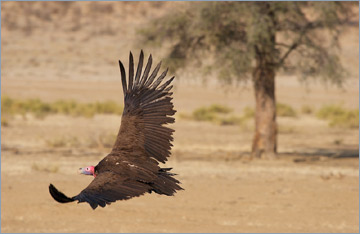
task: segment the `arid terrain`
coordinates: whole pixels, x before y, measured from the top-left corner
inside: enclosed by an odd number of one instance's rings
[[[254,105],[254,97],[251,82],[239,87],[223,88],[212,78],[205,84],[198,80],[191,79],[191,73],[178,74],[174,84],[174,105],[177,110],[172,155],[165,166],[172,167],[184,189],[171,197],[149,194],[126,201],[121,201],[93,211],[88,204],[59,204],[52,199],[47,188],[51,182],[68,196],[75,195],[91,182],[92,178],[76,174],[79,167],[94,165],[110,151],[108,137],[117,134],[122,116],[100,114],[90,118],[57,114],[38,119],[31,114],[7,116],[7,125],[1,127],[1,232],[226,232],[359,232],[359,132],[357,128],[330,127],[327,121],[317,118],[315,114],[305,114],[300,111],[305,104],[316,110],[325,105],[338,104],[350,109],[357,109],[359,105],[358,54],[358,29],[349,29],[341,39],[341,58],[349,70],[349,76],[343,88],[325,86],[320,82],[299,83],[297,77],[279,74],[276,81],[277,101],[292,106],[297,112],[297,117],[278,117],[279,130],[278,143],[279,158],[275,160],[259,160],[249,158],[254,126],[251,120],[242,125],[220,125],[216,123],[197,121],[181,117],[197,108],[214,104],[226,105],[234,110],[234,114],[240,115],[245,107]],[[114,5],[114,14],[118,16],[127,15],[112,26],[121,32],[88,37],[93,33],[86,22],[87,18],[81,18],[85,29],[66,31],[67,25],[59,23],[59,30],[47,23],[41,23],[32,18],[33,31],[29,34],[2,26],[1,95],[21,100],[36,98],[49,103],[59,100],[75,100],[82,103],[111,100],[122,103],[122,91],[117,60],[122,59],[126,65],[130,48],[138,55],[138,48],[133,49],[130,42],[135,34],[135,26],[172,7],[171,3],[161,6],[158,12],[155,5]],[[146,49],[145,56],[152,52],[155,62],[161,59],[162,52]],[[22,9],[11,3],[5,7],[2,2],[2,16],[6,10]],[[85,15],[88,6],[77,4]],[[68,23],[73,19],[69,16],[62,19]]]

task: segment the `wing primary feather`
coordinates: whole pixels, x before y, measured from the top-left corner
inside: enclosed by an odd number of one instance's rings
[[[164,88],[164,92],[168,92],[169,95],[172,95],[174,93],[170,92],[169,92],[173,87],[173,85],[170,86],[165,89]]]
[[[119,63],[121,75],[123,89],[124,97],[125,97],[127,90],[126,74],[125,69],[121,61],[119,59]]]
[[[157,75],[158,72],[161,66],[161,63],[163,62],[160,61],[153,71],[152,73],[144,85],[146,87],[148,87],[153,81]]]
[[[163,90],[164,89],[174,80],[175,76],[174,76],[167,81],[161,86],[160,85],[159,90]]]
[[[139,82],[142,70],[143,64],[144,55],[142,49],[140,53],[139,61],[136,74],[135,79],[134,87],[137,87],[139,84]]]
[[[156,89],[157,87],[165,77],[168,71],[168,67],[157,79],[152,85],[151,88],[152,88]]]
[[[134,67],[133,56],[130,50],[129,59],[129,84],[128,89],[131,90],[132,90],[133,86],[134,71]]]
[[[167,93],[159,91],[159,90],[150,89],[150,90],[147,91],[149,92],[145,92],[138,97],[142,98],[146,98],[148,101],[148,103],[150,103],[159,99],[163,97],[168,95]],[[143,103],[142,107],[144,105]]]
[[[142,87],[145,83],[148,77],[152,64],[152,55],[150,54],[147,64],[145,68],[143,76],[141,80],[140,87]]]

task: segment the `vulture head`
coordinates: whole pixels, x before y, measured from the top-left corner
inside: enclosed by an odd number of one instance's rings
[[[90,175],[94,175],[92,176],[96,177],[95,172],[95,167],[93,166],[87,166],[89,167],[79,168],[79,174]]]

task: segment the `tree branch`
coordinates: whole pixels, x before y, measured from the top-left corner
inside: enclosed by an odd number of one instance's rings
[[[282,66],[284,62],[293,50],[294,50],[301,44],[302,38],[306,35],[307,31],[313,29],[314,25],[314,23],[313,22],[309,22],[305,27],[303,27],[297,40],[291,45],[287,51],[282,57],[277,64],[277,68],[278,67]],[[285,45],[284,43],[283,45]]]
[[[281,66],[281,64],[282,66],[285,60],[290,54],[294,49],[296,49],[299,44],[296,42],[288,49],[288,50],[280,60],[277,64],[277,67]]]

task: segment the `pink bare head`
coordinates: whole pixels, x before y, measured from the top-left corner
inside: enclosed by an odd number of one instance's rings
[[[94,175],[95,177],[95,167],[93,166],[87,166],[89,167],[79,168],[79,171],[77,171],[81,174],[88,175]]]

